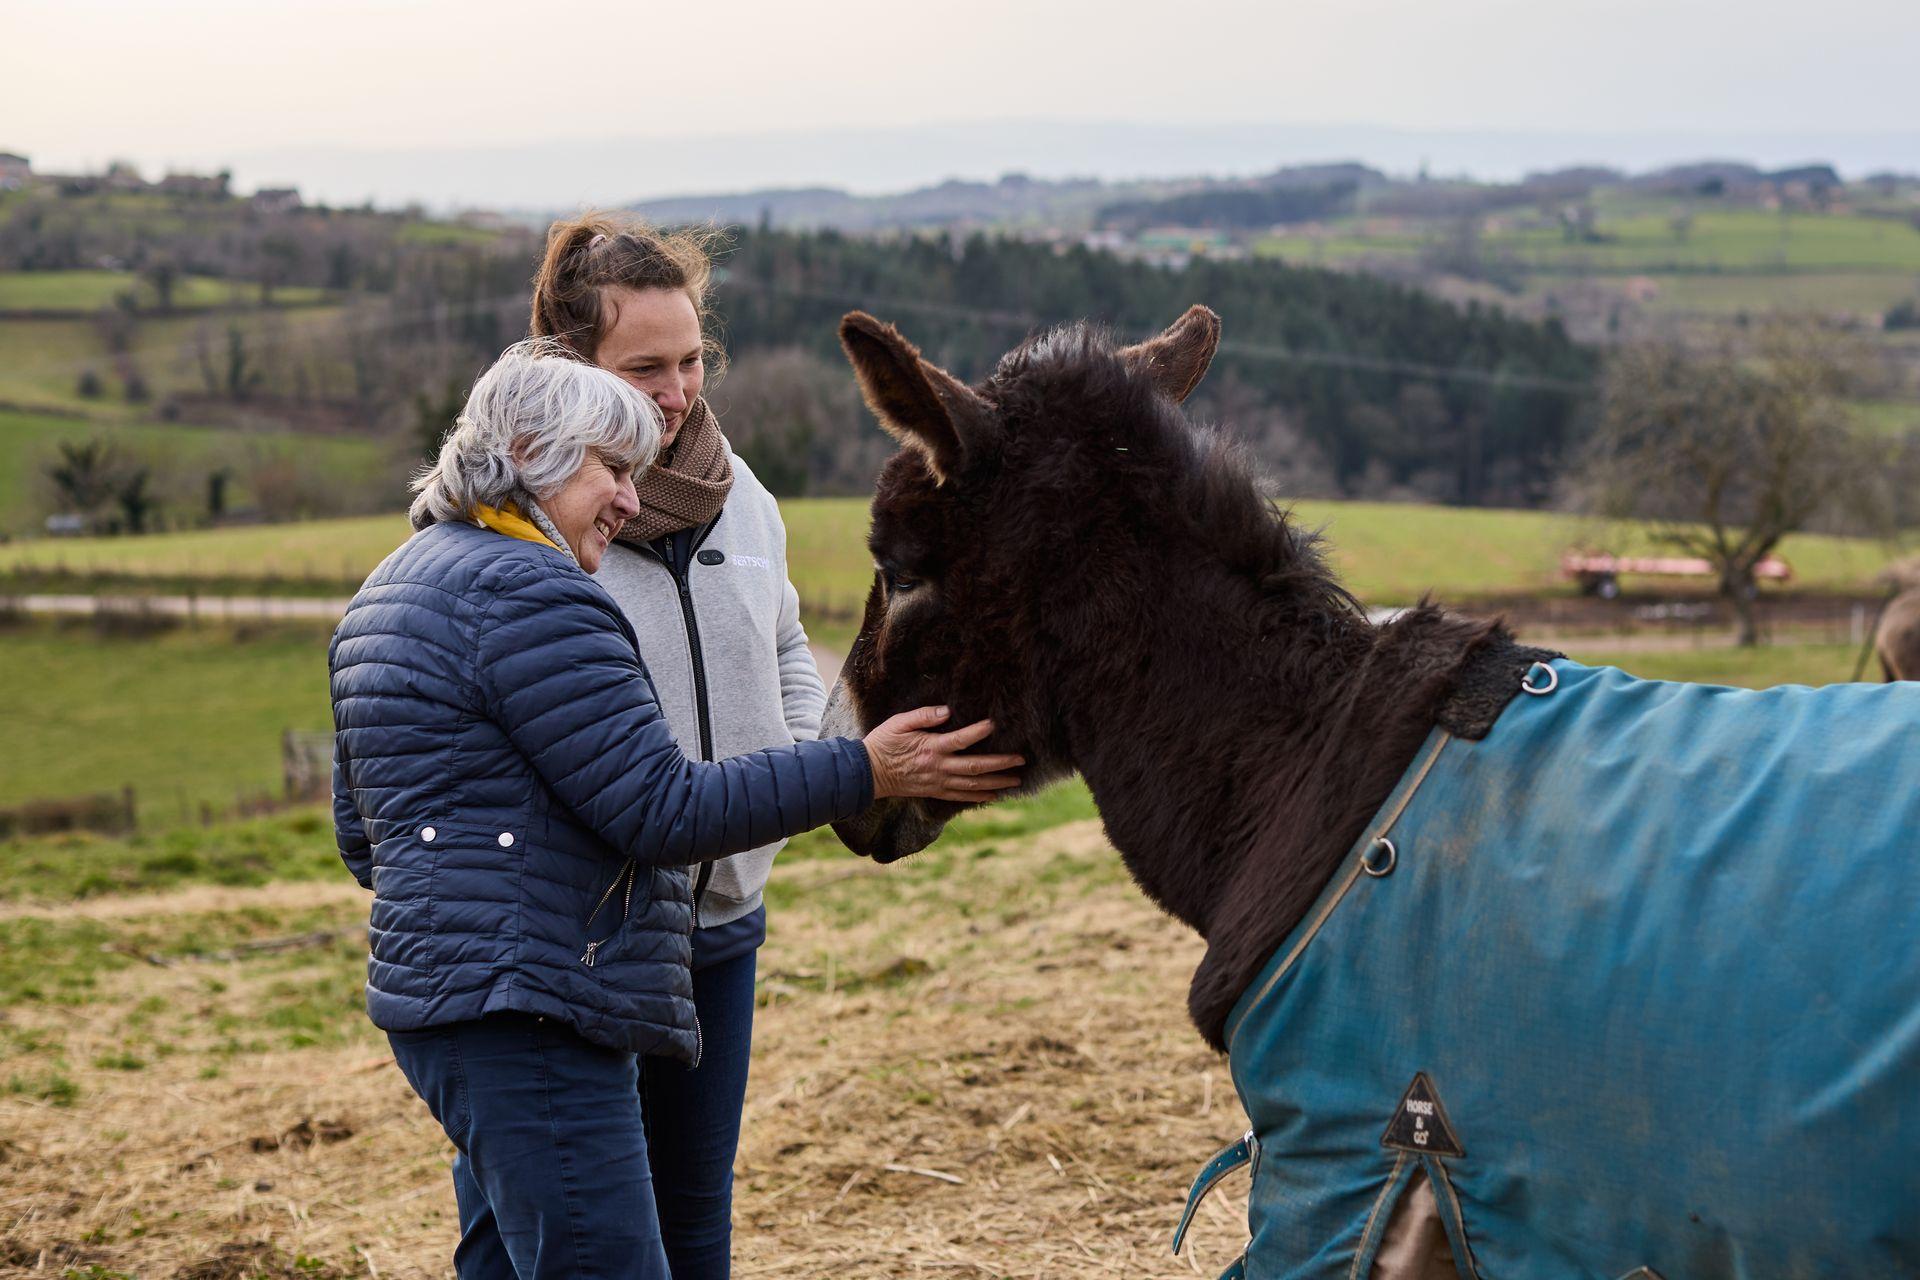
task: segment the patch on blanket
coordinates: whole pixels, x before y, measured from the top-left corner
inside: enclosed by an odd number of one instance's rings
[[[1466,1154],[1426,1073],[1418,1071],[1400,1101],[1381,1139],[1381,1146],[1415,1154],[1458,1157]]]

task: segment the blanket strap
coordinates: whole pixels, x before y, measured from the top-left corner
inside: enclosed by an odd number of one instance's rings
[[[1259,1142],[1254,1132],[1250,1129],[1243,1137],[1219,1151],[1205,1165],[1192,1183],[1184,1210],[1173,1236],[1172,1250],[1175,1255],[1179,1254],[1193,1219],[1200,1205],[1215,1186],[1228,1175],[1241,1167],[1258,1163]]]

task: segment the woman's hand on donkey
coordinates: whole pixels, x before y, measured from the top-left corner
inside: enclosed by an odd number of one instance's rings
[[[967,755],[962,752],[985,739],[993,731],[992,721],[984,720],[943,734],[929,731],[949,719],[949,707],[925,707],[892,716],[863,738],[873,770],[875,799],[894,797],[919,797],[962,803],[984,802],[997,792],[1020,785],[1019,775],[1010,772],[1026,763],[1019,755]]]

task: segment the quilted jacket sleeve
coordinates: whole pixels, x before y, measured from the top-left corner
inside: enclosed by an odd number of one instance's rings
[[[363,887],[371,889],[372,855],[360,816],[355,806],[346,780],[342,735],[335,733],[332,774],[333,808],[337,847],[348,869]]]
[[[552,573],[521,565],[506,571],[478,624],[476,681],[483,709],[567,806],[618,850],[645,863],[675,865],[707,861],[761,846],[863,810],[872,802],[872,776],[865,748],[849,738],[802,743],[707,763],[688,761],[669,729],[616,605],[594,584],[575,573]]]

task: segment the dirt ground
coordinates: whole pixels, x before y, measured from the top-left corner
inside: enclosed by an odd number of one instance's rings
[[[1225,1068],[1186,1023],[1183,993],[1200,944],[1132,888],[1095,823],[1079,822],[1003,843],[939,849],[890,868],[838,856],[789,861],[777,871],[736,1204],[736,1274],[743,1277],[1049,1276],[1215,1276],[1244,1243],[1244,1178],[1211,1198],[1182,1260],[1167,1251],[1189,1177],[1245,1125]],[[104,941],[143,955],[60,998],[16,1002],[0,1012],[15,1053],[0,1063],[14,1083],[0,1094],[0,1274],[91,1277],[448,1276],[455,1229],[446,1140],[393,1067],[383,1041],[353,1009],[365,899],[335,887],[277,886],[92,903],[85,928],[148,928],[140,937],[218,936],[241,919],[254,934],[297,922],[296,944],[214,948],[178,959],[137,951],[145,942]],[[35,1084],[34,1054],[67,1064],[63,1085]],[[0,923],[18,944],[34,921],[18,913]]]

